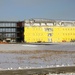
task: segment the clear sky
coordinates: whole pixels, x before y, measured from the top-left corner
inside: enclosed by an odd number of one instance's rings
[[[0,20],[22,20],[34,18],[40,18],[51,19],[66,20],[75,20],[75,0],[0,0]]]

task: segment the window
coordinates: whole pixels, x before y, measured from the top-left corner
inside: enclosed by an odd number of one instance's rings
[[[12,33],[11,36],[12,38],[16,36],[15,33]]]
[[[5,28],[4,29],[3,27],[2,32],[5,32]]]
[[[48,36],[52,36],[52,33],[48,33]]]
[[[12,32],[16,32],[16,29],[14,28],[12,28]]]
[[[15,33],[6,33],[6,37],[12,37],[12,38],[16,36]]]
[[[16,27],[16,24],[15,23],[11,23],[12,28],[13,27]]]
[[[38,23],[34,23],[33,26],[40,26],[40,24]]]
[[[6,28],[6,32],[8,32],[8,28]]]
[[[3,23],[0,23],[0,27],[3,27]]]
[[[41,26],[45,26],[46,24],[45,23],[41,23]]]
[[[0,28],[0,32],[2,32],[2,28]]]
[[[53,23],[47,23],[48,26],[53,26]]]
[[[45,28],[45,31],[53,31],[53,29],[51,28]]]

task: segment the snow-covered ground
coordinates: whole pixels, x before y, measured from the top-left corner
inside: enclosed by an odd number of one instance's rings
[[[25,69],[30,68],[46,68],[53,67],[68,66],[75,66],[75,43],[49,43],[47,44],[40,44],[42,45],[36,44],[38,45],[34,44],[0,44],[0,70],[5,69],[9,69],[7,70],[12,69],[23,69],[27,68]]]
[[[75,65],[75,52],[73,51],[68,52],[70,51],[58,51],[44,50],[35,50],[31,51],[30,49],[30,51],[26,50],[21,50],[19,51],[9,51],[11,52],[7,51],[6,52],[4,51],[0,51],[0,68],[6,69],[11,68],[15,69],[16,67],[16,69],[19,68],[34,67],[39,67],[43,68],[41,67],[45,68],[43,67],[57,66],[57,67],[60,66],[70,66],[71,64],[71,66]]]
[[[49,43],[37,44],[33,43],[29,44],[0,44],[0,51],[10,51],[15,50],[13,51],[17,50],[15,51],[24,50],[57,50],[62,51],[60,50],[65,51],[75,51],[75,42],[70,42],[72,43]]]
[[[61,74],[63,73],[57,74],[52,74],[50,73],[45,75],[75,75],[75,73],[67,73],[63,74],[65,73]]]

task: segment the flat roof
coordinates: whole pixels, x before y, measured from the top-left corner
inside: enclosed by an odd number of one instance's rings
[[[15,23],[22,22],[24,21],[0,21],[0,23]]]

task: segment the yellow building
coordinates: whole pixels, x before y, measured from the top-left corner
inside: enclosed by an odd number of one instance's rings
[[[47,20],[28,20],[30,21],[26,21],[24,25],[24,41],[29,43],[36,42],[69,42],[73,40],[75,40],[75,25],[74,27],[75,23],[74,21],[61,21]]]

